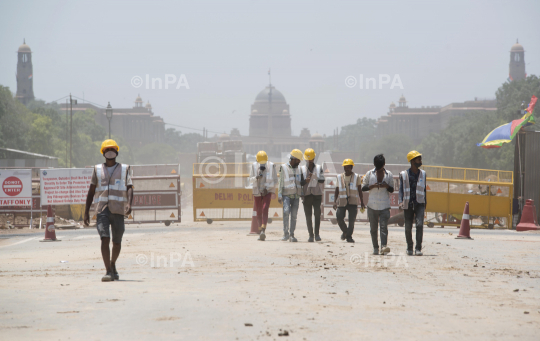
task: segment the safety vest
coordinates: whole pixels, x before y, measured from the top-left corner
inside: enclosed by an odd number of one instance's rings
[[[253,188],[252,190],[254,195],[261,195],[260,190],[266,189],[269,191],[275,187],[275,182],[273,176],[274,165],[271,161],[267,161],[266,168],[263,173],[263,177],[265,178],[264,183],[264,188],[259,189],[258,184],[259,180],[255,179],[253,184]],[[260,167],[259,162],[254,162],[252,165],[252,171],[253,177],[257,177]]]
[[[409,181],[408,170],[400,172],[400,177],[403,183],[403,198],[399,198],[399,203],[404,202],[404,208],[407,209],[409,204],[410,198],[410,185]],[[416,191],[416,203],[425,203],[425,195],[426,177],[426,173],[424,170],[420,170],[420,174],[417,182]]]
[[[282,193],[284,195],[292,195],[296,194],[301,195],[302,193],[302,187],[300,181],[300,172],[299,168],[292,168],[287,164],[283,164],[281,168],[283,173],[284,181],[284,185]],[[289,174],[289,166],[291,171],[292,169],[292,174]]]
[[[304,186],[304,195],[306,195],[309,186],[310,189],[311,187],[311,194],[316,195],[322,195],[322,184],[319,184],[319,177],[321,173],[321,166],[316,164],[313,170],[312,177],[310,183],[306,183]],[[308,167],[309,166],[305,165],[301,167],[301,171],[305,180],[307,177]]]
[[[360,201],[359,198],[359,194],[357,186],[357,182],[358,174],[352,172],[350,184],[348,184],[349,188],[349,194],[347,197],[347,191],[345,181],[345,173],[337,175],[337,180],[339,188],[339,192],[338,205],[340,207],[344,207],[348,205],[346,204],[353,205],[358,205]]]
[[[108,206],[111,213],[124,215],[126,211],[125,208],[128,200],[127,195],[126,177],[129,170],[129,165],[117,163],[117,165],[112,174],[108,174],[105,164],[99,164],[95,166],[95,171],[97,178],[97,183],[94,198],[94,202],[96,205],[96,214],[102,211],[104,206]]]

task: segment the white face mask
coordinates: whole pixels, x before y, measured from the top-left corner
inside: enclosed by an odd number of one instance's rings
[[[118,153],[119,152],[113,151],[107,151],[104,155],[105,158],[110,160],[111,159],[115,159],[117,157]]]

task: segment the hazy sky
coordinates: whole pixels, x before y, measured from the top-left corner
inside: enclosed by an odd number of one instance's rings
[[[131,107],[138,93],[152,104],[155,113],[170,123],[222,132],[237,126],[243,135],[248,133],[250,107],[256,96],[268,83],[268,68],[272,69],[272,83],[287,99],[292,117],[293,134],[298,135],[302,127],[308,127],[312,133],[331,134],[335,127],[353,123],[360,117],[376,118],[385,114],[390,103],[404,94],[410,106],[439,105],[478,98],[494,98],[495,91],[508,77],[509,51],[517,37],[525,49],[526,70],[528,74],[540,75],[540,1],[293,1],[38,1],[4,0],[0,3],[0,84],[16,90],[16,52],[24,37],[33,51],[34,93],[37,98],[52,101],[70,93],[104,105],[110,100],[112,107]],[[405,89],[383,85],[383,89],[370,90],[346,87],[345,80],[349,75],[359,79],[361,75],[378,78],[379,74],[398,75]],[[190,88],[171,86],[167,89],[133,88],[130,80],[135,76],[145,77],[185,76]]]

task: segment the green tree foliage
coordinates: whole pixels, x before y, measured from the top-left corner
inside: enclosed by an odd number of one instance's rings
[[[195,153],[197,150],[197,143],[205,141],[201,134],[195,133],[191,133],[183,134],[179,131],[173,128],[169,128],[165,130],[165,143],[169,145],[174,148],[177,152],[184,153]]]
[[[178,161],[177,151],[173,147],[168,144],[162,143],[153,143],[145,146],[137,150],[135,154],[135,159],[137,164],[166,164],[177,163]]]

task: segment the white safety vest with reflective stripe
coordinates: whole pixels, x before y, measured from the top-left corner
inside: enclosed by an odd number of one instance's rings
[[[308,186],[311,193],[309,194],[318,195],[322,195],[323,192],[322,187],[322,183],[319,183],[319,180],[324,180],[324,175],[321,176],[322,168],[321,166],[316,164],[314,168],[312,177],[310,182],[304,185],[304,194],[305,196],[308,190]],[[305,180],[307,177],[308,165],[301,166],[301,171]]]
[[[403,202],[405,210],[409,207],[410,195],[410,185],[409,181],[408,170],[400,172],[400,178],[402,179],[403,187],[403,198],[399,198],[399,203]],[[416,203],[425,203],[425,198],[426,176],[426,172],[420,169],[420,172],[416,188]]]
[[[107,205],[111,213],[124,215],[126,205],[128,200],[127,195],[127,188],[126,183],[127,173],[129,170],[129,165],[118,163],[112,174],[108,174],[106,167],[102,164],[95,165],[95,170],[97,178],[97,183],[94,198],[94,202],[96,205],[96,214],[102,211],[104,206]]]
[[[281,168],[283,173],[284,181],[284,186],[282,192],[283,195],[292,195],[296,194],[301,195],[302,193],[302,188],[300,178],[300,168],[289,168],[288,164],[283,164]],[[292,170],[292,175],[288,172]]]
[[[343,172],[342,174],[338,174],[337,179],[339,191],[339,195],[337,203],[339,207],[344,207],[348,205],[346,204],[353,205],[358,205],[360,201],[359,198],[359,194],[357,184],[358,174],[352,173],[350,180],[350,183],[346,185],[344,180],[345,176]],[[347,195],[347,186],[349,186],[349,195]]]
[[[275,180],[273,176],[274,172],[274,165],[271,161],[267,161],[265,170],[262,175],[264,179],[263,185],[264,183],[264,188],[259,188],[258,183],[259,185],[259,180],[256,179],[261,165],[257,162],[253,162],[251,172],[253,184],[253,195],[261,195],[260,191],[264,189],[268,190],[270,193],[275,187]]]

